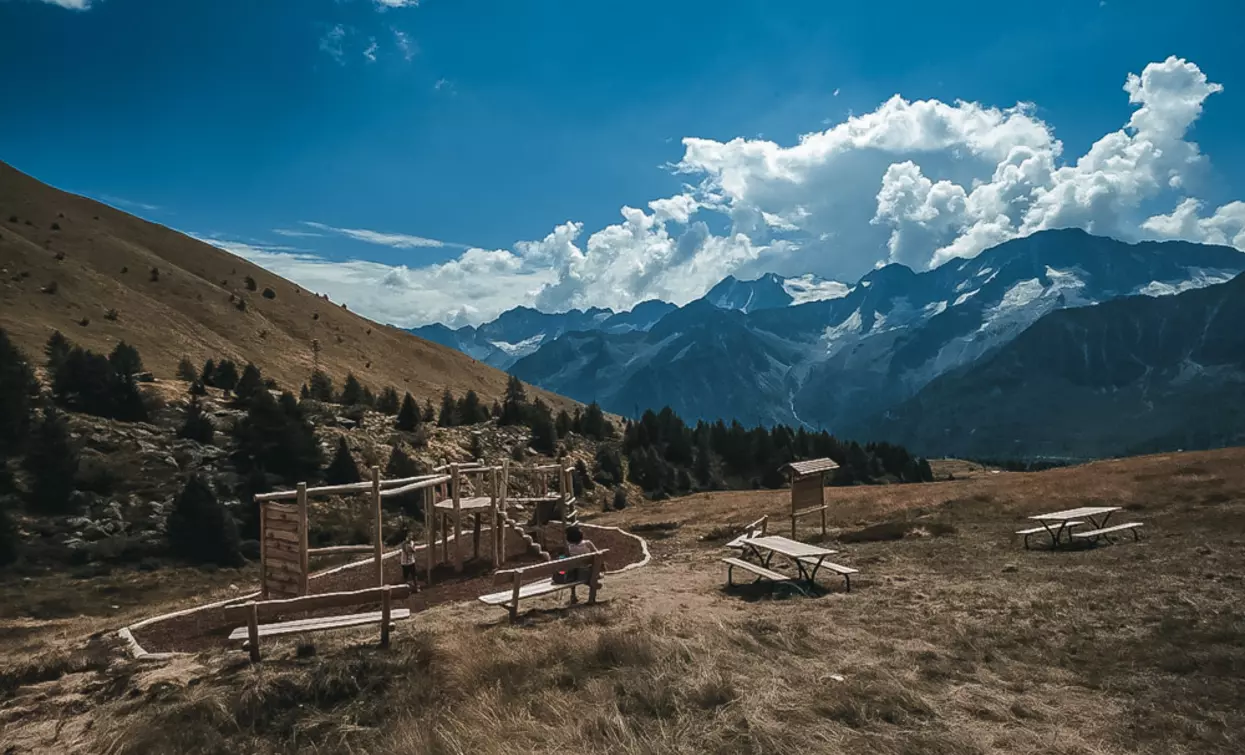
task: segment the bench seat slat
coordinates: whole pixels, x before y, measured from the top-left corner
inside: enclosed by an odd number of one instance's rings
[[[859,570],[824,560],[821,560],[820,568],[828,569],[842,575],[847,575],[859,573]],[[798,560],[809,566],[817,566],[817,558],[813,557],[803,557]]]
[[[298,620],[258,625],[260,638],[315,631],[351,627],[381,622],[382,611]],[[233,630],[229,636],[229,640],[246,640],[248,636],[248,627],[242,626]],[[395,620],[410,617],[410,610],[405,608],[391,609],[390,619]]]
[[[1072,537],[1079,538],[1084,538],[1095,537],[1103,534],[1132,529],[1143,526],[1143,523],[1137,522],[1129,522],[1098,529],[1086,531],[1081,531],[1072,533]]]
[[[1047,528],[1041,526],[1014,532],[1018,535],[1027,535],[1045,532],[1048,532]],[[1086,522],[1078,521],[1068,521],[1063,523],[1064,528],[1065,527],[1083,526]],[[1052,526],[1052,531],[1057,531],[1057,527]]]
[[[579,581],[567,583],[553,583],[552,578],[547,578],[523,585],[520,589],[519,596],[520,600],[531,597],[548,594],[576,586],[586,585],[586,581]],[[513,597],[513,589],[502,591],[481,596],[479,596],[479,600],[489,605],[508,605]]]
[[[774,571],[750,562],[735,558],[722,558],[722,562],[738,568],[741,568],[764,578],[778,582],[794,580],[791,576]]]

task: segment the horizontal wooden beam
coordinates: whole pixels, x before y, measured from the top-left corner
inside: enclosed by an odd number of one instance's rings
[[[279,616],[305,611],[352,606],[381,602],[384,591],[389,590],[392,600],[404,600],[410,596],[410,586],[404,584],[372,588],[357,591],[328,593],[291,598],[255,602],[259,620],[263,621]],[[224,607],[224,614],[227,622],[246,622],[252,603],[248,602]]]
[[[828,506],[820,506],[816,507],[812,507],[798,510],[792,512],[792,518],[796,518],[828,509]]]
[[[354,545],[332,546],[308,549],[308,555],[312,556],[323,555],[331,555],[335,554],[373,552],[374,546],[370,544],[365,545]]]
[[[384,498],[406,493],[431,487],[450,481],[451,476],[445,475],[411,483],[402,487],[387,489],[380,491],[380,496]]]

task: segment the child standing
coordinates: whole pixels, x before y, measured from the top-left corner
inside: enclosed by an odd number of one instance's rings
[[[411,586],[414,590],[418,589],[415,572],[416,552],[414,537],[413,533],[408,532],[407,536],[401,546],[399,555],[402,572],[403,581]]]

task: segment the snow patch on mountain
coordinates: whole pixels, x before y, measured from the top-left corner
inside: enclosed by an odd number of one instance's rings
[[[1196,268],[1189,268],[1187,279],[1174,281],[1153,281],[1139,289],[1134,293],[1150,296],[1158,296],[1171,295],[1228,281],[1235,277],[1236,273],[1232,271]]]
[[[792,298],[792,306],[815,301],[843,298],[852,290],[851,286],[838,281],[821,279],[809,273],[800,277],[783,279],[783,288]]]
[[[490,344],[510,356],[519,357],[532,353],[538,349],[545,339],[545,334],[537,334],[516,343],[511,343],[503,341],[489,341]]]

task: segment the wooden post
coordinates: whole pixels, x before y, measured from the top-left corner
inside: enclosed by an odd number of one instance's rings
[[[820,484],[819,491],[818,505],[822,507],[820,512],[821,522],[821,534],[824,542],[827,532],[827,512],[825,507],[824,492],[825,488],[824,479],[825,474],[822,472],[819,477]]]
[[[515,571],[513,577],[512,599],[509,608],[509,614],[510,622],[513,623],[517,620],[520,590],[522,585],[521,572]]]
[[[299,595],[306,595],[308,591],[309,556],[308,551],[308,507],[307,482],[299,482],[297,486],[297,498],[299,522],[299,541],[300,556]]]
[[[792,471],[791,478],[791,531],[790,536],[792,540],[796,539],[797,520],[796,515],[796,473]]]
[[[269,596],[267,580],[267,553],[266,514],[263,500],[255,502],[259,509],[261,556],[261,598],[266,600]]]
[[[490,472],[490,521],[492,540],[491,560],[495,569],[499,567],[503,560],[500,549],[503,542],[504,534],[498,512],[498,479],[497,470],[494,466]]]
[[[424,499],[425,525],[427,537],[427,550],[426,554],[427,568],[427,583],[431,586],[435,557],[435,543],[436,527],[435,510],[433,506],[435,499],[435,491],[433,487],[423,489]]]
[[[258,619],[258,605],[252,601],[249,605],[250,609],[248,616],[248,639],[250,659],[253,662],[260,662]],[[305,487],[305,483],[301,483],[301,487]]]
[[[441,534],[441,548],[442,554],[441,561],[446,564],[450,563],[449,552],[449,519],[448,514],[443,513],[439,514]]]
[[[383,562],[383,545],[382,512],[380,489],[380,469],[376,466],[371,466],[371,489],[375,521],[374,522],[374,550],[375,574],[378,586],[385,585]]]
[[[473,558],[478,559],[480,555],[481,523],[481,518],[478,511],[473,513]]]
[[[460,475],[458,463],[451,463],[451,490],[453,509],[453,523],[455,540],[454,551],[454,566],[455,572],[463,572],[462,523],[462,518],[460,506]]]
[[[390,589],[385,589],[382,594],[381,640],[380,644],[382,648],[388,648],[390,643],[391,600],[391,593]]]

